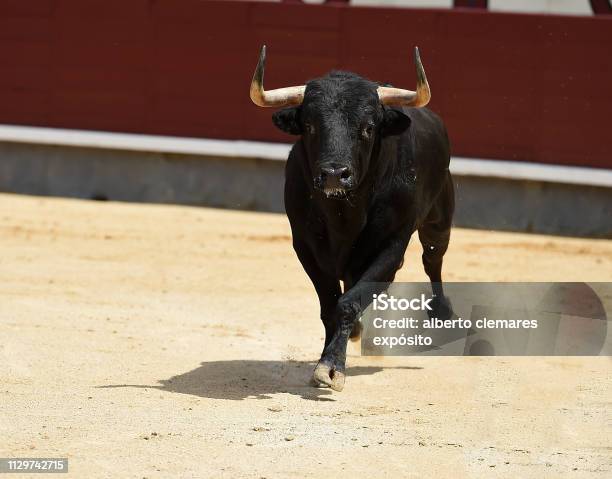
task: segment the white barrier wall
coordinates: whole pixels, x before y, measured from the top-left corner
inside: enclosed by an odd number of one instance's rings
[[[253,142],[180,138],[0,125],[0,191],[4,192],[110,200],[182,204],[277,212],[283,212],[284,166],[290,145]],[[452,157],[450,166],[455,184],[457,207],[453,224],[465,227],[606,238],[612,238],[612,170],[481,159]]]
[[[594,13],[589,0],[488,0],[488,11],[523,13],[535,13],[588,16],[595,14]],[[419,8],[453,8],[454,4],[454,0],[350,0],[350,4],[357,6],[385,6]],[[306,3],[324,3],[326,0],[302,0]]]

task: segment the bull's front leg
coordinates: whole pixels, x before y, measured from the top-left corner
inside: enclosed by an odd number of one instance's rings
[[[318,296],[320,304],[320,315],[325,331],[325,340],[324,347],[327,347],[331,340],[335,331],[335,312],[341,292],[340,283],[337,279],[323,271],[317,264],[315,257],[306,242],[294,238],[294,249],[304,269],[310,278],[314,286]]]
[[[355,284],[339,298],[335,311],[335,330],[329,342],[326,346],[316,367],[313,374],[313,379],[316,384],[328,386],[337,391],[341,391],[344,387],[346,354],[348,339],[354,325],[361,312],[360,298],[365,294],[379,293],[393,280],[397,271],[401,267],[411,231],[405,230],[393,237],[376,257]],[[372,282],[379,283],[379,291],[372,291]]]

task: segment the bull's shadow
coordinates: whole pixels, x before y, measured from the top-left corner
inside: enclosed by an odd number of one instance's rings
[[[197,368],[189,372],[158,381],[159,385],[133,385],[127,384],[100,386],[100,388],[113,388],[128,387],[154,389],[176,393],[192,395],[205,398],[239,400],[251,398],[258,399],[271,399],[271,394],[286,393],[300,396],[307,400],[331,401],[332,390],[312,387],[309,382],[315,363],[306,361],[251,360],[205,361]],[[383,367],[371,366],[347,367],[347,376],[370,375],[382,371]],[[406,366],[400,369],[421,369],[423,368]]]

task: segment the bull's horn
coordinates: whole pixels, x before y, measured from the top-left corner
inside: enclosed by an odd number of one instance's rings
[[[298,86],[288,87],[265,91],[263,84],[266,54],[266,46],[264,45],[261,50],[258,63],[251,83],[250,92],[250,98],[255,104],[261,107],[280,107],[301,104],[304,96],[305,86]]]
[[[417,75],[417,88],[416,92],[414,91],[390,87],[377,87],[378,95],[382,104],[393,106],[423,107],[427,105],[431,98],[431,94],[423,66],[421,62],[418,47],[415,47],[415,60]]]

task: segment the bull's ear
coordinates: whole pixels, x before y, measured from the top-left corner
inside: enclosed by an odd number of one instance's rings
[[[274,113],[272,119],[275,126],[284,132],[295,135],[300,135],[302,132],[299,116],[299,107],[292,107],[283,109]]]
[[[411,119],[401,111],[390,108],[385,108],[384,117],[381,130],[383,136],[399,135],[400,134],[407,130],[411,123]]]

